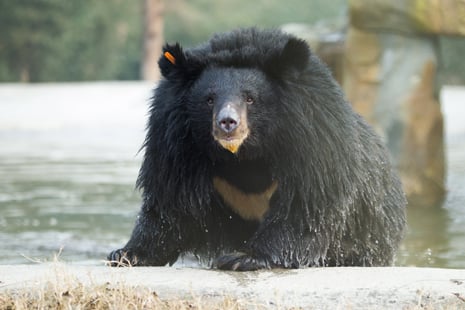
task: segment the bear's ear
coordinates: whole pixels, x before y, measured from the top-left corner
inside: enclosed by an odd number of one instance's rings
[[[185,62],[185,56],[181,46],[177,43],[174,45],[170,45],[166,44],[163,48],[163,52],[158,62],[160,70],[163,76],[168,79],[175,78],[178,74],[182,74],[182,69]]]
[[[163,47],[163,53],[158,62],[160,70],[162,74],[166,79],[171,80],[183,80],[192,77],[199,68],[199,66],[192,61],[187,58],[185,53],[179,43],[172,45],[168,44]]]
[[[295,38],[290,38],[280,53],[275,56],[271,58],[267,65],[268,70],[269,69],[270,73],[278,75],[284,72],[291,70],[301,70],[305,68],[308,64],[310,56],[310,50],[308,44],[303,40]]]

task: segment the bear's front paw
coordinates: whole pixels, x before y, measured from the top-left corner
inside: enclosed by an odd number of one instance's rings
[[[128,267],[137,265],[137,257],[133,255],[130,251],[123,249],[120,249],[113,251],[108,255],[107,260],[107,264],[112,267]]]
[[[218,257],[213,264],[213,267],[219,269],[223,270],[244,271],[252,271],[260,269],[270,269],[271,267],[270,263],[264,258],[253,257],[245,253],[240,252],[237,252]]]

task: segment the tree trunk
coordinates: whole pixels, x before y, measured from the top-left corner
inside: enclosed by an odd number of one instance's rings
[[[30,73],[29,66],[28,64],[24,64],[21,66],[20,73],[20,82],[23,83],[29,83],[30,81]]]
[[[142,79],[150,81],[156,81],[160,78],[160,74],[157,62],[161,54],[163,41],[163,0],[144,0],[144,53],[142,67]]]

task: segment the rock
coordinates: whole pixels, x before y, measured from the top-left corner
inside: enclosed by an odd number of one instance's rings
[[[440,204],[445,194],[445,160],[443,134],[443,119],[438,100],[433,92],[434,86],[434,79],[436,72],[436,64],[432,61],[425,61],[413,88],[404,102],[405,131],[402,138],[398,162],[404,188],[411,203],[415,205],[426,206],[436,206]]]
[[[458,35],[465,35],[465,2],[462,0],[408,0],[402,1],[380,0],[369,1],[361,0],[349,0],[350,14],[351,24],[357,28],[373,32],[389,32],[405,34],[435,34]]]
[[[227,298],[237,303],[239,308],[274,308],[285,309],[297,307],[323,309],[407,309],[419,307],[456,309],[464,306],[465,286],[465,270],[391,267],[365,268],[361,267],[309,268],[297,270],[273,270],[253,272],[226,272],[211,270],[186,268],[158,267],[113,268],[102,266],[80,266],[55,263],[51,264],[0,266],[0,302],[3,292],[8,291],[9,296],[14,291],[29,290],[43,297],[43,290],[47,283],[52,287],[59,288],[58,292],[68,293],[72,288],[82,285],[92,288],[106,283],[113,291],[119,289],[124,291],[130,288],[141,290],[148,288],[163,300],[197,300],[199,308],[206,308],[210,299]]]
[[[397,15],[407,10],[412,1],[400,2],[374,1],[366,4],[366,8],[361,9],[359,0],[352,0],[351,5],[351,24],[347,36],[343,82],[348,99],[353,105],[355,110],[365,117],[383,138],[391,153],[394,162],[400,173],[410,205],[425,206],[439,206],[444,197],[445,166],[443,132],[443,121],[438,96],[436,81],[437,52],[436,39],[432,37],[400,33],[394,28],[383,28],[388,23],[401,26],[416,32],[411,20],[403,20]],[[386,19],[380,17],[386,13]]]
[[[384,130],[381,128],[374,111],[374,106],[378,96],[378,90],[381,80],[380,68],[381,48],[377,36],[373,34],[359,31],[354,28],[350,28],[347,35],[347,41],[345,57],[345,63],[343,79],[343,86],[349,101],[353,106],[355,110],[359,113],[376,129],[379,134],[383,134]]]

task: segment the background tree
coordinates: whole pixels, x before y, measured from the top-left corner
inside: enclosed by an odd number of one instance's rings
[[[156,79],[157,65],[162,38],[158,33],[163,32],[165,40],[169,42],[179,41],[185,46],[192,46],[207,39],[212,33],[246,26],[277,27],[286,23],[302,23],[313,24],[322,19],[345,19],[348,0],[288,0],[284,3],[279,0],[248,0],[226,1],[194,0],[136,0],[74,1],[52,0],[0,0],[0,82],[28,81],[33,82],[56,81],[111,80],[136,80],[145,77],[145,70],[153,70],[151,79]],[[465,52],[465,39],[440,39],[442,55],[442,80],[448,83],[465,83],[465,64],[462,60],[462,56]],[[144,14],[151,17],[155,31],[145,32],[148,38],[153,35],[154,40],[144,38]],[[150,49],[145,50],[144,42],[151,45]]]
[[[21,81],[28,82],[99,80],[130,79],[139,79],[140,67],[142,51],[142,5],[141,1],[121,0],[92,1],[30,0],[0,0],[0,81]]]
[[[154,81],[159,80],[160,74],[158,68],[157,62],[160,56],[163,43],[163,0],[144,0],[144,57],[142,65],[142,79]]]
[[[27,82],[40,80],[39,76],[41,69],[43,60],[50,56],[54,56],[54,45],[53,38],[59,35],[66,21],[63,15],[65,8],[61,1],[38,0],[34,1],[20,0],[16,1],[0,0],[0,79],[8,81],[18,81]]]

